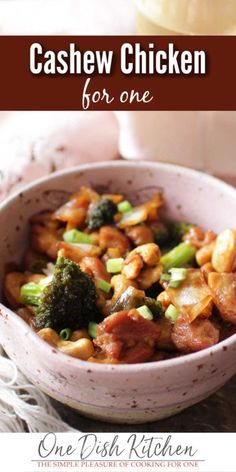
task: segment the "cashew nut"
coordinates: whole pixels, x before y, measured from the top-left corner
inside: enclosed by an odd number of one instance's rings
[[[226,229],[218,235],[215,246],[213,251],[212,260],[212,264],[214,268],[217,272],[233,272],[235,268],[236,264],[236,230],[230,229]]]

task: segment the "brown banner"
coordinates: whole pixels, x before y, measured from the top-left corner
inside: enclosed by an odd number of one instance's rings
[[[235,64],[236,36],[215,37],[195,36],[167,36],[163,37],[153,36],[108,36],[0,36],[1,73],[0,88],[0,110],[7,110],[186,110],[236,110],[236,69]],[[95,51],[112,51],[111,73],[99,74],[99,65],[96,61],[97,57]],[[199,73],[199,67],[204,65],[193,55],[196,50],[205,52],[205,73]],[[59,51],[69,52],[72,43],[72,52],[78,49],[78,54],[72,54],[70,64],[71,70],[66,71],[69,61],[65,54],[54,58]],[[30,64],[30,47],[37,42],[42,48],[42,53],[32,54],[33,60]],[[123,57],[126,73],[121,71],[121,48],[124,43],[129,44]],[[34,62],[35,74],[29,69]],[[146,64],[147,74],[139,72],[145,69]],[[53,67],[60,71],[53,74]],[[130,71],[136,67],[137,73]],[[76,56],[79,62],[74,63]],[[87,50],[93,52],[84,54]]]

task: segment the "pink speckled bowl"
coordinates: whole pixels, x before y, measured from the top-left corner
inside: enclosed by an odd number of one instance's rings
[[[1,304],[0,309],[0,341],[7,353],[31,381],[50,396],[78,410],[87,416],[109,422],[138,423],[160,419],[172,415],[205,398],[222,386],[236,371],[236,334],[210,349],[171,360],[135,365],[104,365],[89,363],[72,358],[54,349],[42,340],[16,314]],[[127,193],[130,199],[142,200],[158,187],[163,189],[166,202],[166,212],[170,218],[193,221],[207,228],[211,228],[217,231],[235,224],[232,216],[236,214],[236,191],[222,182],[201,173],[177,166],[147,162],[123,162],[119,161],[83,166],[47,177],[29,186],[3,203],[0,208],[1,274],[2,279],[5,263],[12,261],[19,261],[27,242],[28,223],[29,217],[40,210],[57,207],[65,198],[68,192],[76,191],[81,185],[91,185],[101,191],[108,188],[113,192]]]

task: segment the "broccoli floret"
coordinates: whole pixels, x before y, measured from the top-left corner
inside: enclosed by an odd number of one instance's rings
[[[21,303],[26,305],[37,306],[39,305],[42,292],[46,285],[50,282],[51,282],[51,277],[46,277],[48,278],[42,279],[39,283],[31,282],[30,282],[21,286],[20,295]]]
[[[87,220],[88,228],[91,229],[97,229],[106,224],[113,223],[114,221],[114,216],[117,212],[117,206],[112,200],[104,198],[104,199],[99,200],[99,202],[95,204],[92,205],[88,212]]]
[[[37,300],[34,300],[36,306],[35,311],[35,325],[39,328],[52,328],[59,332],[66,327],[73,330],[88,326],[89,321],[98,319],[98,312],[96,304],[97,298],[96,287],[89,275],[81,271],[79,265],[72,261],[60,256],[57,260],[52,279],[46,286],[41,287],[40,295]]]
[[[176,223],[173,223],[171,226],[171,238],[176,242],[181,242],[183,239],[183,237],[189,230],[193,225],[189,223],[185,222],[180,222]]]

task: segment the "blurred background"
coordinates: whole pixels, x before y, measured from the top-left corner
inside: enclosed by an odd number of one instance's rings
[[[174,163],[199,169],[236,184],[236,112],[151,112],[0,112],[0,198],[4,198],[8,193],[24,183],[55,170],[85,162],[122,158],[129,159],[146,159]],[[55,34],[88,35],[167,34],[234,34],[236,30],[236,0],[118,0],[39,0],[0,0],[0,34],[12,34],[51,35]]]

